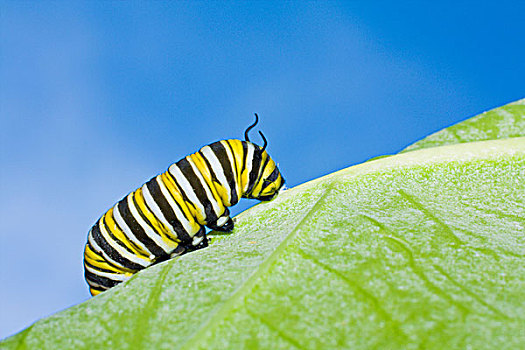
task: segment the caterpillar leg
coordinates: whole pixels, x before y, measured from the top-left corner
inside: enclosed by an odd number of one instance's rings
[[[234,223],[232,219],[229,215],[229,211],[230,210],[226,209],[222,216],[218,218],[216,222],[210,223],[207,225],[210,229],[221,232],[231,232],[234,228]]]
[[[234,228],[234,223],[232,219],[233,218],[228,217],[226,222],[221,226],[209,227],[216,231],[223,232],[231,232]]]
[[[198,231],[193,238],[193,240],[187,243],[181,243],[173,250],[169,256],[164,257],[157,259],[156,263],[180,256],[190,252],[204,248],[208,246],[208,239],[205,233],[205,229],[203,226],[200,231]]]
[[[170,259],[175,257],[180,256],[184,254],[188,251],[187,246],[180,244],[173,250],[169,256]]]
[[[205,227],[203,226],[195,235],[192,242],[187,246],[188,250],[188,251],[192,251],[204,248],[208,246],[208,241],[207,237],[205,233]]]

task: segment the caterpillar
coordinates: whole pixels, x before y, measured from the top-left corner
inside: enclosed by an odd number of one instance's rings
[[[235,139],[221,140],[205,146],[195,153],[187,156],[170,166],[167,171],[151,179],[135,191],[130,193],[118,202],[97,221],[90,230],[84,252],[84,274],[92,296],[94,296],[128,279],[135,273],[156,263],[208,246],[205,227],[218,231],[229,232],[233,230],[234,224],[227,207],[235,205],[242,198],[248,198],[269,201],[275,197],[285,182],[276,164],[266,151],[267,141],[262,132],[258,131],[264,141],[263,148],[250,141],[248,132],[258,124],[258,115],[255,113],[255,122],[244,131],[245,141]]]

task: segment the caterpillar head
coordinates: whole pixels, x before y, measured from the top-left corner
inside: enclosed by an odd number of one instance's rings
[[[261,179],[261,191],[256,198],[262,201],[269,201],[275,198],[283,186],[285,181],[281,174],[276,166],[274,171],[269,177]]]
[[[285,180],[273,159],[263,150],[261,152],[261,159],[258,176],[254,182],[250,192],[245,195],[248,198],[257,199],[263,201],[270,201],[276,196],[285,183]]]
[[[247,198],[256,199],[263,201],[270,201],[276,196],[285,183],[285,179],[281,174],[276,164],[266,151],[267,141],[262,132],[258,131],[264,141],[263,148],[250,142],[248,135],[249,130],[257,124],[258,120],[257,114],[255,114],[256,120],[245,132],[245,138],[254,148],[252,163],[253,167],[248,185],[248,188],[243,197]]]

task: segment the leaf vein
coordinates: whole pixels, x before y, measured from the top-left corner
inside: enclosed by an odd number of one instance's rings
[[[408,338],[408,337],[399,326],[398,322],[392,318],[386,310],[384,310],[379,301],[376,297],[364,288],[360,286],[357,282],[349,278],[335,269],[321,262],[315,258],[311,255],[302,250],[303,249],[298,248],[296,252],[305,259],[310,261],[324,270],[333,274],[340,278],[343,281],[351,288],[357,292],[362,295],[372,303],[375,309],[382,318],[386,320],[395,328],[397,333],[402,335]]]
[[[451,227],[437,217],[433,214],[419,202],[411,195],[402,189],[398,189],[398,193],[415,207],[422,212],[440,226],[444,232],[446,238],[456,244],[461,245],[465,243],[455,235]]]
[[[296,348],[301,349],[306,349],[306,347],[302,346],[299,342],[286,334],[279,329],[273,326],[273,324],[260,315],[252,311],[246,306],[245,307],[246,312],[253,318],[256,319],[266,326],[269,329],[273,332],[279,335],[280,337],[296,347]]]
[[[149,328],[149,324],[154,315],[158,313],[156,311],[160,305],[158,302],[162,289],[162,286],[171,268],[171,264],[165,263],[165,265],[160,272],[155,285],[151,288],[151,292],[149,297],[141,313],[141,317],[137,317],[137,322],[135,326],[135,337],[133,344],[135,344],[138,349],[147,348],[140,346],[144,340],[144,335],[147,333],[142,330]]]
[[[388,228],[375,219],[368,216],[364,216],[368,219],[375,224],[381,229],[388,233],[390,235],[382,235],[382,238],[386,241],[392,243],[403,251],[405,255],[408,260],[408,264],[413,273],[420,278],[430,291],[431,291],[436,295],[441,297],[457,307],[460,310],[464,313],[468,313],[472,310],[470,310],[460,303],[456,301],[448,294],[438,286],[431,282],[427,275],[417,266],[415,258],[413,253],[408,244],[402,239],[393,236]]]

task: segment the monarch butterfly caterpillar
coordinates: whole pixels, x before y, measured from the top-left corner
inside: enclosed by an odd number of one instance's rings
[[[102,216],[89,231],[84,253],[85,278],[89,286],[92,295],[96,295],[128,279],[136,272],[157,263],[190,251],[206,247],[208,243],[204,226],[214,230],[226,232],[233,230],[234,224],[229,215],[228,207],[235,205],[241,197],[268,201],[275,197],[285,182],[276,165],[266,151],[267,141],[263,134],[259,132],[264,141],[263,148],[249,141],[248,133],[258,122],[258,117],[255,113],[255,122],[245,130],[245,141],[233,139],[218,141],[202,147],[198,152],[187,156],[170,166],[166,172],[154,177],[139,188],[122,199]]]

